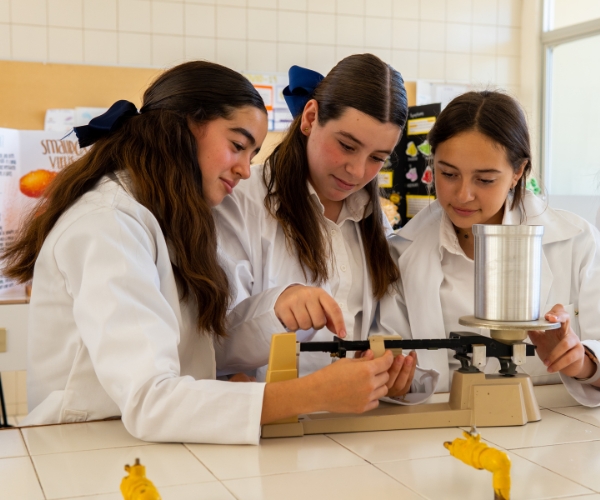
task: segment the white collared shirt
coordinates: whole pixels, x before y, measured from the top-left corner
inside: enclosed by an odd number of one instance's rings
[[[289,286],[295,284],[315,285],[310,276],[306,277],[295,250],[290,247],[279,223],[265,208],[264,201],[267,191],[263,180],[262,166],[254,166],[249,180],[241,182],[231,194],[214,210],[224,265],[236,290],[233,307],[230,313],[229,340],[217,348],[217,364],[220,372],[245,371],[267,364],[271,335],[285,331],[274,312],[274,306],[280,294]],[[359,225],[369,201],[369,196],[365,189],[348,196],[336,223],[324,218],[324,226],[331,241],[332,257],[330,261],[332,266],[329,280],[319,285],[337,301],[342,310],[349,339],[366,339],[372,327],[377,307],[372,291]],[[309,373],[330,363],[332,358],[326,353],[304,353],[300,361],[301,374]],[[333,335],[327,328],[317,331],[313,329],[296,332],[299,341],[316,340],[332,341]],[[323,207],[310,183],[307,190],[319,207]],[[259,342],[250,335],[254,331],[261,331],[264,342]],[[391,234],[391,228],[384,218],[385,230]]]

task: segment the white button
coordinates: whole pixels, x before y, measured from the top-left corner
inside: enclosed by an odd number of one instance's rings
[[[340,303],[338,304],[340,308],[340,309],[344,309],[344,304],[342,302],[338,302]]]
[[[342,272],[346,272],[347,268],[345,265],[341,265],[340,268]]]
[[[336,235],[336,231],[334,228],[332,231],[331,229],[331,233],[334,237]]]

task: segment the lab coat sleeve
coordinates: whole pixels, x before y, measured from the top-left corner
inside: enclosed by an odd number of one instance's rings
[[[55,248],[55,257],[73,301],[74,319],[92,361],[95,373],[104,389],[119,407],[125,427],[135,437],[148,441],[258,444],[264,384],[252,383],[233,383],[214,380],[196,380],[190,376],[181,376],[178,349],[180,336],[178,314],[167,300],[162,287],[172,286],[172,280],[163,280],[157,264],[156,240],[148,228],[122,212],[108,210],[89,214],[77,220],[61,236]]]
[[[273,244],[269,234],[265,234],[264,222],[265,214],[262,207],[246,195],[233,191],[214,211],[219,237],[221,260],[234,289],[234,297],[233,306],[228,315],[228,338],[216,345],[217,370],[221,373],[230,373],[253,370],[268,363],[271,335],[287,331],[285,327],[275,315],[274,306],[282,292],[291,286],[302,283],[290,282],[271,287],[264,285],[264,260],[269,258],[269,246]]]
[[[577,317],[582,343],[592,350],[596,356],[600,358],[600,234],[596,228],[586,224],[586,229],[573,244],[573,274],[578,273],[579,283],[579,291],[578,313]],[[584,384],[573,378],[559,374],[569,393],[582,405],[592,407],[600,406],[600,388],[588,384]]]

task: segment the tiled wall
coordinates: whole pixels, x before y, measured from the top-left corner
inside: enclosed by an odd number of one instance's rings
[[[369,51],[378,55],[401,71],[407,80],[426,79],[496,85],[518,92],[520,65],[521,0],[175,0],[0,0],[0,59],[150,67],[167,67],[187,59],[202,58],[222,63],[240,71],[257,72],[285,71],[293,64],[305,65],[326,73],[337,60],[353,53]]]

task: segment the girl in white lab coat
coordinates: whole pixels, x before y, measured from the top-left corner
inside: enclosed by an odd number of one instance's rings
[[[399,140],[407,115],[407,98],[401,74],[373,54],[352,55],[339,62],[325,78],[315,72],[295,66],[290,69],[290,83],[284,94],[294,118],[284,138],[262,166],[254,167],[250,181],[226,198],[215,212],[222,250],[228,256],[237,291],[235,306],[230,314],[231,334],[217,354],[218,368],[223,371],[250,370],[267,363],[271,335],[284,329],[295,330],[300,340],[330,340],[333,333],[351,340],[366,339],[371,332],[398,334],[397,324],[383,331],[379,326],[378,301],[396,286],[399,278],[398,269],[390,254],[386,238],[392,231],[381,209],[378,193],[377,174]],[[409,390],[415,370],[415,355],[397,357],[390,371],[389,396],[402,396]],[[327,353],[303,353],[300,359],[300,373],[310,373],[332,362]],[[263,333],[263,341],[258,341],[253,334],[257,329]]]
[[[228,279],[218,261],[216,232],[211,211],[243,179],[248,179],[250,159],[256,154],[267,132],[267,114],[262,100],[250,82],[236,72],[209,62],[190,62],[166,71],[146,90],[140,112],[128,101],[117,101],[108,112],[76,130],[82,147],[93,145],[85,155],[59,173],[13,243],[4,254],[6,275],[24,282],[33,278],[30,312],[28,390],[30,412],[25,423],[29,425],[104,419],[119,416],[131,434],[145,440],[220,443],[258,443],[260,424],[303,412],[319,410],[360,412],[374,407],[387,390],[387,372],[393,361],[391,354],[381,359],[349,360],[299,380],[268,384],[215,381],[214,343],[226,336],[226,312],[230,295]],[[233,381],[249,380],[238,374]]]
[[[457,322],[460,317],[474,314],[474,255],[473,224],[523,224],[544,226],[541,301],[546,320],[561,322],[561,329],[542,332],[529,332],[530,339],[537,347],[537,357],[528,359],[522,368],[532,376],[534,383],[551,383],[562,379],[570,393],[584,405],[600,405],[600,374],[597,357],[600,352],[600,238],[597,230],[581,218],[571,213],[550,208],[546,203],[525,189],[526,179],[531,170],[531,156],[528,130],[524,114],[515,99],[498,92],[485,91],[467,93],[454,99],[441,113],[428,137],[432,150],[437,200],[417,214],[393,239],[393,250],[397,252],[402,284],[398,298],[404,315],[409,321],[412,338],[445,338],[452,331],[469,330]],[[419,351],[419,365],[440,370],[441,376],[437,391],[447,391],[456,362],[451,358],[453,351]],[[486,371],[498,371],[496,360],[489,360]]]

